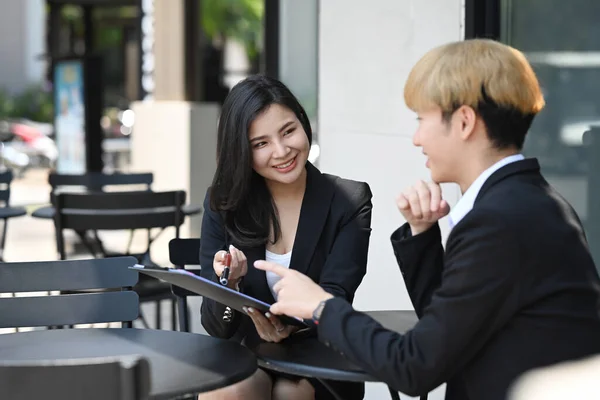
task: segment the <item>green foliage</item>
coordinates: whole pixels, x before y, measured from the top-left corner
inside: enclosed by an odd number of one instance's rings
[[[0,119],[4,119],[9,118],[12,114],[14,107],[14,102],[11,95],[5,89],[0,89]]]
[[[61,9],[61,15],[65,20],[72,21],[76,21],[82,18],[83,14],[83,11],[81,7],[76,5],[66,4],[68,5],[64,5]]]
[[[217,38],[233,38],[243,44],[246,49],[250,61],[254,60],[261,48],[263,32],[264,0],[201,0],[200,21],[207,36],[212,39]],[[100,7],[93,11],[96,19],[109,18],[135,18],[137,14],[137,6],[122,6],[118,7]],[[62,19],[73,24],[74,29],[79,35],[83,35],[83,11],[81,7],[76,5],[64,5],[61,10]],[[121,38],[113,29],[98,29],[96,41],[98,46],[108,46],[119,42]]]
[[[39,122],[53,122],[53,110],[52,93],[44,90],[40,85],[34,85],[15,95],[11,95],[7,90],[0,89],[0,119],[15,119],[24,118]]]
[[[100,25],[96,31],[96,35],[95,44],[98,49],[103,49],[115,47],[119,46],[122,42],[123,38],[122,31],[119,27],[113,26],[109,26],[105,27]]]
[[[257,56],[260,50],[262,39],[264,7],[264,0],[203,0],[201,10],[201,20],[204,31],[209,38],[231,38],[240,42],[245,46],[248,56],[251,61]]]

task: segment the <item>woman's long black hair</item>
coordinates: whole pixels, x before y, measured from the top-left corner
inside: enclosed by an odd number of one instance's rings
[[[223,217],[226,231],[233,244],[240,247],[253,247],[266,244],[269,239],[271,224],[274,232],[273,242],[277,241],[281,233],[278,215],[271,195],[266,185],[265,179],[253,170],[252,150],[249,138],[249,131],[251,123],[272,104],[278,104],[287,108],[295,114],[307,135],[309,144],[312,142],[312,132],[309,120],[305,111],[296,98],[286,86],[276,79],[260,75],[254,75],[245,79],[233,87],[224,102],[219,120],[217,146],[217,166],[210,192],[210,205],[212,210],[220,212]]]

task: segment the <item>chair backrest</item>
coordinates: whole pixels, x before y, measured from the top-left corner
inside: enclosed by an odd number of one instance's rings
[[[103,259],[7,263],[0,263],[0,293],[49,292],[54,291],[88,291],[70,294],[48,295],[28,297],[0,297],[0,328],[72,325],[78,324],[133,321],[139,316],[139,297],[131,288],[138,282],[138,272],[127,268],[137,264],[135,257],[116,257]],[[93,289],[114,289],[110,291],[89,291]]]
[[[134,192],[94,193],[60,193],[56,195],[56,205],[55,221],[58,233],[61,229],[86,230],[120,230],[177,227],[177,238],[179,234],[178,229],[184,221],[182,207],[185,202],[186,195],[184,191],[156,192],[138,191]]]
[[[176,238],[169,241],[169,260],[176,268],[183,269],[187,266],[192,265],[200,265],[200,258],[199,256],[201,239],[197,238]],[[180,297],[197,296],[197,294],[177,286],[172,285],[172,293]],[[198,274],[200,274],[200,269],[188,269],[188,271]]]
[[[11,194],[10,185],[13,179],[13,174],[12,170],[7,170],[0,172],[0,202],[3,202],[5,206],[9,206],[10,194]]]
[[[197,238],[192,238],[186,239],[176,238],[169,241],[169,258],[171,263],[177,268],[183,269],[189,265],[200,265],[200,255],[199,257],[201,239]],[[190,327],[189,316],[186,297],[191,296],[197,296],[197,294],[172,284],[171,289],[178,300],[178,317],[180,330],[186,332],[190,332]],[[189,271],[200,275],[200,269],[187,269]]]
[[[144,185],[146,190],[150,190],[153,182],[153,173],[142,173],[124,174],[120,173],[110,174],[106,174],[99,172],[92,172],[84,174],[73,175],[67,174],[60,174],[53,172],[49,174],[48,181],[54,193],[58,189],[66,187],[80,187],[88,190],[101,191],[108,187],[115,186]]]
[[[187,238],[185,239],[179,238],[170,240],[169,245],[169,256],[170,262],[178,268],[183,268],[187,265],[200,265],[200,259],[199,255],[201,239],[199,238]]]
[[[140,356],[132,355],[130,356],[39,361],[0,361],[0,398],[14,400],[47,399],[76,400],[84,399],[89,400],[145,400],[149,398],[150,384],[150,369],[148,361]]]

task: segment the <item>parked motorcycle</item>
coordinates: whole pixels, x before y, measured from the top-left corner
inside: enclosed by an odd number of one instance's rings
[[[58,149],[53,139],[49,136],[52,132],[52,125],[25,120],[13,121],[0,121],[0,130],[1,154],[2,162],[8,167],[12,168],[17,176],[22,175],[27,168],[34,167],[54,167],[58,157]]]

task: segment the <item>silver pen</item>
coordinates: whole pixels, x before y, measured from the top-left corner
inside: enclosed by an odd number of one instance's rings
[[[225,256],[225,266],[223,271],[219,279],[219,281],[222,285],[226,286],[228,284],[228,280],[230,271],[231,261],[232,258],[230,253],[228,251]]]

